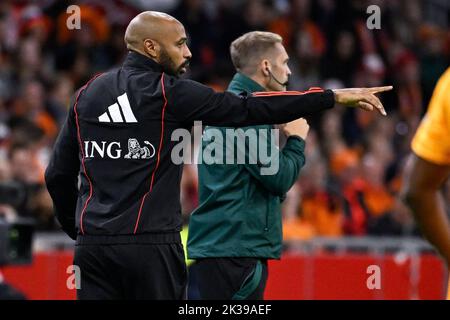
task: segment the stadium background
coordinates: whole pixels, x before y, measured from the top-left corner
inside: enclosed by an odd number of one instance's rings
[[[15,1],[7,0],[0,3],[0,186],[17,186],[23,195],[19,201],[8,201],[4,193],[0,198],[0,215],[12,220],[16,218],[33,219],[35,226],[32,262],[21,266],[3,266],[0,270],[0,283],[10,283],[29,298],[46,299],[74,298],[74,292],[66,288],[67,266],[71,264],[71,240],[61,233],[53,216],[51,200],[45,188],[43,175],[54,140],[65,117],[71,95],[94,74],[120,64],[126,52],[123,40],[125,27],[132,17],[142,10],[160,10],[171,14],[185,24],[193,57],[187,77],[203,82],[220,91],[225,89],[234,72],[229,55],[229,44],[238,36],[251,30],[266,30],[281,34],[291,59],[290,90],[303,90],[315,85],[330,88],[393,85],[395,90],[382,96],[389,117],[361,111],[339,108],[309,119],[312,128],[307,141],[307,162],[296,185],[290,191],[283,207],[285,254],[284,259],[271,263],[267,298],[432,299],[444,298],[446,271],[441,261],[422,239],[410,213],[398,197],[412,137],[426,109],[435,83],[450,63],[450,3],[445,0],[340,1],[326,0],[211,0]],[[183,175],[181,200],[187,224],[190,212],[197,206],[197,178],[195,165],[186,165]],[[380,265],[382,272],[382,289],[371,290],[366,287],[368,265]],[[72,3],[81,7],[81,30],[68,30],[66,9]],[[368,30],[366,23],[369,16],[366,10],[372,3],[381,7],[381,30]],[[445,203],[450,211],[450,180],[444,190]],[[191,274],[195,285],[195,264]],[[196,296],[194,284],[189,296]]]

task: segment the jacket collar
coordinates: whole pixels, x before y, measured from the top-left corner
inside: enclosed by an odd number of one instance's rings
[[[233,78],[229,85],[228,90],[238,94],[244,92],[250,93],[262,91],[266,91],[262,86],[250,78],[241,73],[236,73]]]
[[[163,72],[163,70],[162,66],[155,61],[137,52],[133,51],[129,51],[127,55],[123,64],[124,67],[129,67],[141,69],[150,70],[158,72]]]

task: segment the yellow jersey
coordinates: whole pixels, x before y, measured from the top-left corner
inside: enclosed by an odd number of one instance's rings
[[[412,141],[412,149],[415,154],[427,161],[440,165],[450,165],[450,69],[449,67],[439,80],[436,86],[427,111],[419,126],[419,127]]]

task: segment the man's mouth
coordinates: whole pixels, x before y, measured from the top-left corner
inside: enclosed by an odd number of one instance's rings
[[[179,69],[179,73],[182,74],[186,72],[187,72],[187,67],[188,67],[190,63],[191,62],[187,61],[181,65]]]

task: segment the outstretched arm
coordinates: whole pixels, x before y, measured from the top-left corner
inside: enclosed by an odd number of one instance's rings
[[[364,88],[331,90],[313,89],[303,92],[295,91],[254,93],[246,97],[239,97],[230,92],[216,93],[210,88],[194,81],[174,79],[163,74],[161,81],[161,90],[169,106],[167,110],[178,121],[191,124],[196,120],[203,121],[205,125],[226,126],[234,126],[238,127],[262,124],[275,124],[286,123],[302,117],[310,115],[332,107],[337,103],[352,107],[358,107],[368,110],[377,109],[380,113],[385,114],[383,106],[375,94],[393,89],[390,87]]]

